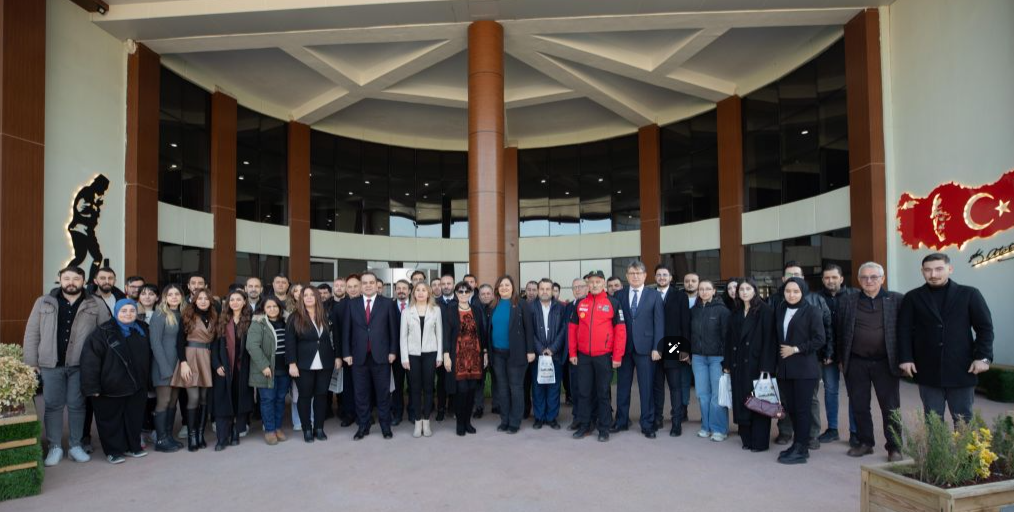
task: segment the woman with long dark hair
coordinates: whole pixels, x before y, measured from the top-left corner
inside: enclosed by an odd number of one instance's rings
[[[733,419],[737,425],[743,449],[758,452],[766,451],[769,447],[771,424],[771,418],[752,411],[745,406],[745,401],[753,393],[753,381],[759,379],[761,372],[774,373],[777,351],[776,347],[773,311],[759,296],[756,282],[752,278],[739,281],[736,308],[729,317],[722,367],[724,372],[731,374]]]
[[[258,390],[260,408],[265,434],[265,441],[269,446],[288,440],[282,430],[285,407],[285,398],[290,386],[290,378],[285,360],[286,334],[286,325],[284,317],[284,303],[275,296],[268,296],[261,303],[253,318],[247,337],[246,348],[250,355],[251,367],[249,382],[250,386]]]
[[[777,371],[780,392],[786,412],[792,420],[794,434],[793,445],[779,454],[778,462],[785,464],[805,464],[809,456],[811,417],[811,398],[821,376],[821,370],[818,353],[825,346],[825,335],[821,311],[807,302],[805,298],[809,291],[803,278],[793,277],[787,280],[783,287],[784,300],[775,311],[775,325],[780,356]]]
[[[240,441],[240,432],[245,431],[247,418],[253,407],[252,389],[248,385],[250,370],[250,357],[245,348],[252,315],[247,303],[247,295],[242,290],[234,290],[226,296],[225,306],[217,324],[217,338],[212,347],[212,366],[215,372],[213,379],[214,407],[217,441],[214,451],[222,451],[229,445],[238,445]]]
[[[302,288],[299,303],[289,317],[286,332],[286,359],[289,375],[296,381],[299,397],[297,404],[305,442],[312,443],[315,439],[321,441],[328,440],[323,428],[326,415],[328,389],[334,369],[341,364],[328,320],[328,316],[316,288],[309,286]],[[313,420],[310,416],[311,403],[313,408]]]
[[[528,365],[535,360],[534,342],[528,334],[530,330],[528,315],[524,314],[524,304],[519,304],[518,292],[513,279],[507,274],[496,280],[496,296],[492,305],[490,339],[493,355],[493,366],[494,376],[498,384],[498,402],[500,406],[501,421],[497,431],[513,434],[519,432],[524,406],[524,378]]]
[[[176,402],[178,398],[179,389],[169,385],[178,362],[177,343],[182,331],[182,318],[181,309],[183,302],[183,291],[178,285],[170,284],[164,288],[159,302],[149,323],[149,337],[153,359],[151,367],[151,379],[155,390],[156,398],[154,417],[156,440],[155,450],[161,452],[174,452],[184,446],[171,437],[175,420]]]
[[[723,302],[730,312],[735,310],[737,306],[737,295],[738,284],[744,279],[735,277],[727,280],[724,291],[721,297]]]
[[[420,280],[412,288],[409,307],[401,314],[400,337],[400,355],[402,367],[409,372],[409,393],[410,407],[416,414],[413,437],[431,437],[430,418],[433,407],[434,379],[436,367],[443,364],[443,352],[444,348],[442,311],[436,304],[428,284]]]
[[[211,346],[215,340],[218,316],[213,304],[213,297],[209,289],[201,289],[193,295],[190,303],[184,309],[182,315],[182,334],[178,337],[177,348],[178,362],[169,385],[178,388],[185,388],[187,396],[188,451],[192,452],[206,447],[204,432],[207,415],[207,390],[212,387]]]
[[[447,374],[445,382],[448,394],[453,395],[456,407],[457,435],[464,436],[468,433],[475,434],[476,430],[471,423],[472,412],[477,388],[482,381],[483,370],[488,364],[488,359],[484,312],[471,308],[471,301],[473,290],[469,284],[463,281],[454,286],[457,308],[448,310],[445,319],[446,327],[443,363]]]

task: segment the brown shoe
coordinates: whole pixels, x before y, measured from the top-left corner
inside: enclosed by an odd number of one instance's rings
[[[847,451],[847,455],[851,457],[860,457],[865,455],[872,454],[874,450],[872,446],[866,445],[861,445],[856,447],[851,448]]]
[[[892,451],[888,453],[887,461],[892,462],[898,462],[903,460],[904,458],[903,454],[897,451]]]
[[[287,438],[281,429],[274,431],[274,433],[277,438],[278,442],[283,442],[287,441]]]
[[[265,440],[268,445],[275,445],[279,442],[277,436],[274,432],[270,432],[265,434]]]

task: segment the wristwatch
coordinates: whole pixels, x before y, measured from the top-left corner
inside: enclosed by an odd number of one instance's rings
[[[980,361],[988,365],[991,365],[991,360],[988,358],[984,358],[980,360]]]

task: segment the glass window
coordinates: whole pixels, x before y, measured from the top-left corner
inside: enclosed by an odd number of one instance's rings
[[[662,254],[660,261],[669,268],[673,276],[673,285],[681,287],[683,276],[691,272],[697,273],[703,279],[709,279],[716,280],[720,278],[720,253],[718,249],[710,250]]]
[[[244,283],[250,277],[258,277],[266,287],[270,287],[271,282],[276,275],[288,275],[289,264],[288,257],[241,252],[236,252],[236,283]]]
[[[660,170],[663,225],[672,225],[718,217],[717,118],[716,109],[698,116],[662,127],[660,135],[660,152],[661,166]]]
[[[287,123],[239,106],[237,112],[237,218],[251,221],[283,225],[287,225]],[[311,215],[314,211],[311,204]]]
[[[822,270],[826,265],[835,264],[842,267],[846,285],[853,286],[851,278],[851,238],[850,227],[823,233],[777,241],[746,245],[745,261],[748,275],[756,280],[764,295],[768,296],[779,288],[782,282],[784,265],[790,261],[798,262],[802,269],[806,280],[811,290],[820,290],[822,286],[821,279]]]
[[[744,162],[745,205],[747,210],[761,209],[815,196],[848,185],[848,160],[846,96],[844,73],[844,41],[839,40],[820,55],[779,80],[743,98]]]
[[[159,162],[159,201],[186,208],[210,212],[210,108],[211,94],[163,67],[160,80]]]
[[[200,274],[208,278],[210,273],[211,249],[186,246],[171,243],[159,242],[159,258],[158,262],[159,274],[159,284],[160,288],[170,284],[182,285],[185,289],[186,282],[191,274]]]

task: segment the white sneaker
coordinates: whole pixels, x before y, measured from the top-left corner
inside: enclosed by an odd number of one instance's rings
[[[108,455],[106,458],[109,463],[112,464],[120,464],[124,462],[125,462],[125,458],[123,456],[115,455]]]
[[[188,428],[184,421],[184,424],[181,429],[177,436],[178,439],[187,439],[188,437]]]
[[[86,453],[82,447],[78,446],[75,446],[70,448],[68,455],[70,459],[76,462],[81,462],[81,463],[90,461],[90,455]]]
[[[715,433],[711,436],[711,440],[715,442],[720,442],[724,441],[727,437],[727,434]]]
[[[302,430],[301,424],[297,424],[293,426],[293,431],[296,432],[301,432]]]
[[[134,458],[139,458],[144,457],[148,455],[148,452],[142,449],[142,450],[134,452],[129,451],[125,452],[125,455]]]
[[[249,424],[243,431],[239,433],[239,437],[242,438],[247,436],[249,432]]]
[[[62,447],[52,447],[49,452],[43,464],[47,467],[52,467],[58,465],[62,459],[64,454]]]
[[[711,432],[701,429],[697,434],[698,437],[703,438],[707,438],[712,436]]]

